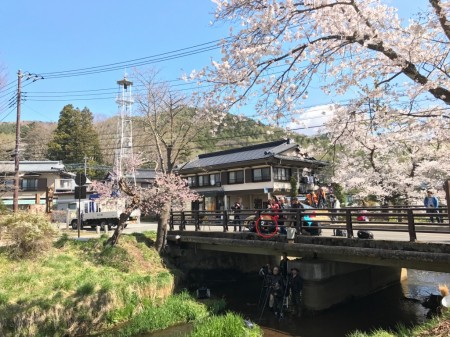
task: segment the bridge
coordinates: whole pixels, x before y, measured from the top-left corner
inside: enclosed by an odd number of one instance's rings
[[[171,213],[169,240],[181,241],[208,250],[223,251],[252,254],[268,254],[279,255],[286,251],[290,256],[299,257],[311,256],[317,259],[342,262],[359,263],[446,272],[450,272],[450,228],[447,209],[442,207],[437,214],[427,214],[425,208],[401,206],[384,208],[377,207],[371,208],[311,209],[285,209],[278,220],[270,220],[274,214],[263,210],[246,210],[238,213],[240,219],[235,219],[236,214],[228,211],[196,211]],[[371,232],[374,236],[373,240],[360,239],[357,235],[358,231]],[[243,232],[231,232],[235,226],[237,230],[240,224]],[[435,223],[430,222],[430,215],[434,216]],[[340,233],[346,236],[335,236]]]
[[[322,310],[333,304],[329,296],[335,297],[335,304],[345,301],[350,296],[364,296],[399,281],[402,276],[401,271],[407,269],[417,269],[441,272],[450,272],[450,229],[447,210],[442,207],[436,215],[435,223],[430,222],[430,216],[423,207],[413,207],[400,206],[385,208],[297,209],[283,210],[279,219],[267,210],[243,210],[237,214],[227,211],[205,211],[171,212],[170,227],[167,239],[172,253],[187,270],[200,268],[211,269],[233,269],[245,272],[256,272],[255,268],[267,263],[278,264],[281,254],[286,253],[291,259],[291,266],[301,266],[301,274],[305,281],[304,296],[304,303],[310,310]],[[356,234],[360,231],[370,232],[374,234],[374,239],[362,239]],[[234,231],[234,226],[238,230],[240,223],[242,231]],[[340,284],[338,295],[336,291],[336,284]]]

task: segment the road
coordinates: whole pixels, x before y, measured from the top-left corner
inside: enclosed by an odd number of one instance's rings
[[[450,244],[450,233],[423,233],[419,232],[417,235],[417,242],[430,242]],[[409,236],[407,232],[377,231],[373,231],[374,239],[378,240],[399,241],[409,241]],[[138,224],[130,224],[124,231],[124,233],[130,234],[135,232],[156,231],[157,227],[157,222],[142,222]],[[94,238],[99,236],[105,232],[98,234],[95,229],[89,229],[84,229],[80,231],[80,238]],[[201,231],[213,231],[222,232],[222,226],[202,226]],[[64,225],[60,226],[61,231],[68,233],[70,237],[77,237],[77,230],[67,229]],[[324,228],[322,231],[322,236],[333,236],[333,230]],[[187,226],[186,230],[192,231],[194,230],[194,226]],[[228,230],[234,230],[231,225]],[[112,230],[108,232],[112,235]],[[354,233],[356,236],[356,229]]]

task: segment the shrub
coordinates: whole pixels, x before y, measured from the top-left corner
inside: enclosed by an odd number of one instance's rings
[[[21,213],[14,213],[0,218],[0,241],[4,241],[7,247],[6,250],[9,256],[13,258],[21,258],[37,256],[51,247],[53,239],[56,236],[57,232],[45,216],[37,214]]]

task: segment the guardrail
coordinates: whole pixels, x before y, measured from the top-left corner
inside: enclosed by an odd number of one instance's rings
[[[274,221],[278,230],[289,228],[295,228],[296,234],[310,235],[315,232],[320,234],[320,229],[326,228],[331,229],[336,233],[344,233],[347,238],[354,238],[354,231],[378,231],[409,232],[409,241],[413,242],[417,240],[417,233],[445,233],[450,234],[449,218],[447,208],[441,207],[434,213],[427,213],[427,209],[423,207],[405,206],[397,206],[395,207],[357,207],[333,209],[329,208],[319,209],[294,208],[284,209],[280,212],[268,210],[254,209],[241,210],[239,213],[227,210],[219,211],[173,211],[170,216],[169,229],[173,231],[177,225],[180,231],[186,230],[186,226],[194,226],[194,231],[200,231],[206,227],[226,232],[231,228],[238,230],[245,228],[253,230],[258,226],[257,219],[264,219],[267,227],[276,228],[273,224],[268,226],[267,221]],[[368,220],[362,220],[360,216],[365,216]],[[431,216],[435,222],[431,222]],[[260,220],[258,225],[262,226]]]

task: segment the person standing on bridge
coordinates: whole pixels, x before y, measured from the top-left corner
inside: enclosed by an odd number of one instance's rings
[[[326,194],[323,188],[324,187],[319,187],[316,194],[317,196],[317,202],[318,208],[325,208],[327,207]]]
[[[236,227],[238,226],[239,228],[239,232],[243,231],[242,230],[242,226],[240,218],[240,214],[242,207],[241,201],[239,198],[234,204],[232,207],[232,208],[234,211],[234,231],[236,231]]]
[[[432,194],[434,193],[430,190],[427,190],[427,195],[424,199],[424,205],[426,208],[426,213],[431,214],[435,213],[437,214],[438,213],[439,201],[437,197]],[[434,218],[436,218],[436,222],[440,224],[441,220],[439,216],[435,216],[431,215],[430,218],[431,223],[434,223]]]
[[[318,199],[316,194],[314,190],[312,191],[306,195],[306,203],[310,206],[316,208],[317,208],[318,204]]]

